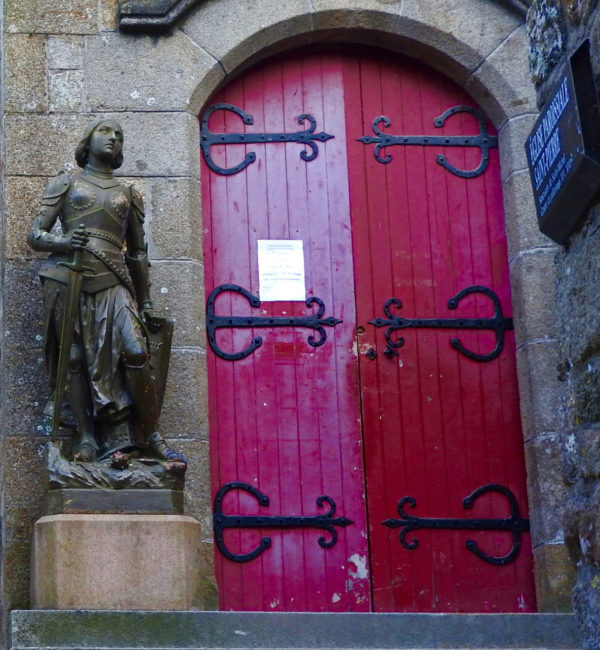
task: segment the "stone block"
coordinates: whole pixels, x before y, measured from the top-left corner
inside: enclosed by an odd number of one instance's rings
[[[38,276],[39,263],[29,263],[25,261],[12,261],[6,263],[3,287],[3,293],[5,302],[4,317],[4,330],[3,335],[5,346],[23,349],[41,348],[43,340],[43,303],[41,291],[41,286]]]
[[[557,245],[539,230],[537,216],[528,169],[512,173],[503,184],[503,190],[507,238],[509,259],[514,259],[518,254],[526,252],[530,249],[547,248],[557,249]]]
[[[49,112],[72,112],[79,111],[83,106],[84,79],[83,72],[79,70],[65,70],[67,71],[50,72],[48,80]]]
[[[444,3],[444,10],[440,11],[436,3],[413,0],[405,0],[402,4],[402,16],[400,27],[406,35],[439,51],[444,53],[444,57],[453,60],[452,71],[462,68],[461,77],[454,77],[459,83],[496,49],[519,25],[519,18],[506,10],[499,4],[490,2],[482,3],[477,0],[451,0]]]
[[[168,259],[187,258],[202,262],[202,252],[201,190],[199,181],[194,179],[171,179],[157,178],[148,182],[148,187],[146,203],[148,210],[147,232],[149,241],[150,256],[155,259]]]
[[[6,129],[7,175],[34,175],[53,176],[63,169],[75,169],[74,152],[86,126],[90,123],[104,118],[117,120],[124,129],[124,165],[119,170],[119,176],[166,176],[199,178],[199,151],[196,145],[199,137],[199,124],[196,118],[186,113],[166,112],[162,113],[74,114],[62,114],[50,116],[9,116],[6,121]]]
[[[119,4],[121,4],[119,0],[103,0],[99,4],[99,28],[101,32],[113,31],[117,31],[118,27],[117,20]]]
[[[97,32],[98,18],[98,0],[61,0],[60,4],[53,0],[7,0],[4,6],[4,25],[7,33],[46,34],[91,34]]]
[[[564,389],[563,385],[558,379],[558,371],[559,355],[555,341],[549,340],[528,343],[517,350],[517,363],[523,432],[525,440],[532,438],[538,434],[544,432],[560,430],[561,420],[560,405]]]
[[[163,312],[169,317],[175,320],[175,326],[173,340],[173,346],[205,346],[205,324],[203,271],[202,266],[194,262],[172,262],[158,261],[151,264],[150,276],[152,285],[151,294],[155,308]]]
[[[47,102],[45,67],[46,50],[44,37],[33,34],[15,34],[6,36],[5,45],[5,68],[6,72],[5,87],[6,91],[5,110],[9,113],[15,113],[42,112],[46,110]]]
[[[49,36],[46,43],[47,65],[50,70],[74,70],[83,68],[84,56],[84,36]]]
[[[512,292],[513,314],[515,321],[517,346],[535,340],[554,338],[558,335],[556,323],[556,309],[554,299],[556,279],[556,273],[554,264],[555,256],[555,247],[548,247],[522,253],[513,258],[510,264],[510,272]]]
[[[15,609],[24,608],[28,609],[30,604],[29,589],[29,576],[31,543],[29,539],[17,539],[15,540],[7,540],[3,548],[4,570],[5,572],[2,605],[8,611]]]
[[[6,382],[5,386],[4,423],[11,434],[24,436],[33,435],[49,435],[49,420],[42,414],[49,393],[48,380],[43,350],[39,344],[32,348],[5,348],[4,353],[6,367],[5,378]]]
[[[206,360],[204,351],[200,349],[181,349],[175,348],[172,352],[160,424],[164,435],[170,438],[186,438],[207,440],[208,435],[208,415],[206,375]]]
[[[21,431],[15,434],[11,431],[4,441],[3,450],[3,481],[5,508],[3,519],[5,540],[30,540],[31,530],[33,523],[42,513],[43,499],[47,485],[45,464],[43,458],[43,447],[47,439],[38,435],[23,436]]]
[[[564,519],[564,508],[569,496],[569,488],[563,481],[562,460],[563,438],[562,434],[549,432],[537,436],[526,441],[525,447],[531,527],[532,546],[536,546],[564,541],[566,523]]]
[[[52,177],[63,169],[75,169],[74,153],[76,145],[82,136],[84,128],[92,118],[84,115],[69,115],[53,116],[32,115],[28,116],[7,116],[5,126],[6,175]]]
[[[131,36],[115,33],[88,39],[86,47],[86,76],[94,80],[94,84],[88,84],[88,101],[92,111],[188,111],[195,115],[200,111],[202,104],[207,98],[199,87],[214,89],[224,77],[223,69],[213,57],[195,44],[180,31],[175,31],[170,38],[160,40],[159,45],[153,37]]]
[[[499,45],[477,69],[465,84],[465,88],[481,105],[498,129],[510,118],[527,113],[537,113],[535,90],[531,81],[525,54],[528,44],[525,27],[521,26]]]
[[[4,198],[5,214],[5,259],[11,260],[29,258],[43,258],[47,255],[34,252],[26,243],[27,236],[31,229],[31,225],[39,207],[47,179],[43,177],[6,177],[5,182],[5,194]]]
[[[180,23],[181,29],[199,46],[204,49],[217,59],[227,73],[233,71],[266,48],[273,47],[294,35],[309,32],[313,29],[310,0],[289,0],[285,2],[241,3],[236,0],[210,0],[201,4]],[[207,96],[196,95],[194,103],[199,106],[206,101]],[[215,89],[207,89],[209,95]]]
[[[171,444],[185,455],[189,464],[186,473],[186,481],[184,493],[184,512],[188,515],[192,516],[201,522],[204,535],[203,539],[212,539],[212,508],[210,482],[210,471],[208,449],[208,442],[197,440],[173,440]]]
[[[539,546],[533,550],[535,569],[537,606],[539,612],[572,612],[572,600],[571,593],[575,580],[575,568],[569,556],[568,550],[563,543],[549,544]]]
[[[499,132],[499,148],[502,181],[506,181],[515,171],[528,170],[528,165],[525,146],[525,142],[530,133],[537,118],[537,114],[525,114],[511,118],[505,122]]]
[[[201,525],[193,518],[180,515],[62,515],[44,516],[35,523],[33,536],[31,601],[34,608],[45,609],[182,610],[196,609],[201,606],[200,583],[203,572],[200,549]]]

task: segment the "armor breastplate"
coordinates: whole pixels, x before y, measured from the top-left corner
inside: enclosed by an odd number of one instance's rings
[[[122,247],[127,226],[127,219],[131,205],[130,190],[113,177],[99,177],[83,172],[75,176],[68,191],[63,198],[60,216],[63,233],[71,232],[83,225],[89,233],[89,247],[96,250],[97,254],[84,250],[82,256],[82,264],[94,273],[84,276],[82,286],[83,292],[94,293],[122,282],[108,265],[118,269],[119,274],[129,276],[124,262]],[[68,275],[64,268],[55,263],[60,259],[52,255],[40,271],[40,276],[63,283],[67,282]]]
[[[61,213],[61,221],[64,232],[70,232],[82,226],[104,233],[119,241],[123,242],[127,225],[127,218],[131,203],[129,190],[114,178],[101,178],[83,172],[76,176],[64,198]]]

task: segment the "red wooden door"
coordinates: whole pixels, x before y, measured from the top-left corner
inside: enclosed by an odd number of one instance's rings
[[[484,331],[409,328],[390,334],[388,355],[385,330],[368,322],[384,316],[384,302],[394,297],[403,305],[388,307],[388,314],[419,318],[450,317],[446,302],[466,286],[481,285],[494,290],[506,315],[511,313],[497,151],[492,149],[486,172],[469,180],[452,174],[435,161],[440,152],[461,169],[477,168],[479,149],[396,146],[382,150],[394,158],[386,166],[374,158],[374,145],[356,140],[371,131],[373,119],[384,114],[391,120],[390,133],[414,135],[434,132],[433,119],[449,107],[474,104],[456,85],[416,62],[353,48],[353,52],[303,53],[262,64],[230,84],[213,99],[203,122],[203,209],[205,228],[205,272],[207,296],[214,291],[207,315],[211,348],[208,352],[211,478],[215,509],[217,579],[222,609],[315,611],[528,611],[534,607],[528,534],[517,559],[503,566],[487,563],[464,546],[471,539],[491,558],[507,555],[512,541],[511,533],[422,529],[406,535],[421,542],[413,551],[401,545],[398,531],[381,522],[399,517],[396,507],[401,497],[414,497],[416,505],[409,514],[427,518],[507,518],[507,498],[496,491],[480,496],[470,512],[462,509],[462,500],[477,487],[498,483],[513,492],[524,516],[526,499],[512,332],[506,333],[502,353],[492,361],[478,362],[464,356],[447,342],[454,336],[477,354],[494,348],[494,335]],[[317,329],[265,326],[316,313],[317,305],[283,300],[249,303],[258,293],[258,240],[301,240],[304,253],[306,296],[321,299],[325,315],[343,321]],[[277,527],[276,521],[259,528],[249,516],[313,517],[326,514],[354,522],[330,527]],[[456,310],[459,316],[485,318],[491,313],[489,296],[467,295]],[[444,135],[475,134],[479,126],[473,115],[454,115],[441,130]],[[328,133],[335,137],[305,145],[272,134]],[[250,142],[222,144],[214,134],[250,134]],[[253,328],[241,321],[224,322],[222,316],[264,319]],[[405,339],[404,347],[393,347],[399,335]]]

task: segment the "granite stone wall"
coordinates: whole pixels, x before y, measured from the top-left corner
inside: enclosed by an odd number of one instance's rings
[[[213,92],[255,61],[293,46],[335,41],[360,42],[415,56],[455,79],[475,98],[498,129],[505,205],[517,351],[539,608],[544,611],[569,610],[573,566],[566,549],[563,520],[556,516],[568,497],[561,467],[561,397],[565,385],[556,369],[560,361],[553,303],[556,245],[538,232],[523,144],[538,114],[527,59],[527,34],[523,17],[509,6],[527,4],[509,0],[444,0],[444,12],[437,0],[204,0],[163,36],[128,35],[117,31],[117,0],[4,0],[5,112],[3,175],[5,199],[0,232],[4,232],[1,353],[2,408],[0,419],[2,470],[2,609],[28,608],[30,530],[39,513],[45,487],[40,452],[48,436],[48,423],[41,414],[48,388],[42,355],[40,287],[36,275],[41,258],[26,247],[25,238],[47,178],[64,168],[74,168],[73,151],[84,125],[102,115],[120,120],[125,132],[125,164],[118,172],[145,196],[154,301],[176,319],[174,350],[161,426],[168,440],[190,458],[185,511],[202,521],[206,555],[205,608],[215,607],[208,455],[200,178],[197,115]]]
[[[565,485],[569,485],[566,501],[556,513],[562,517],[565,536],[573,563],[576,567],[576,581],[573,593],[574,606],[585,635],[585,648],[600,648],[600,474],[600,212],[600,206],[593,203],[585,216],[582,226],[558,249],[554,258],[556,277],[549,300],[555,300],[557,323],[559,364],[557,368],[562,386],[560,399],[559,446],[560,474]],[[584,39],[589,38],[593,71],[597,86],[600,79],[600,8],[595,0],[534,0],[528,12],[527,21],[530,38],[530,59],[532,75],[538,90],[538,104],[541,108],[552,91],[562,64]]]

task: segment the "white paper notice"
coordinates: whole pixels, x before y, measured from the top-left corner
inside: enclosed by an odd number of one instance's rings
[[[302,240],[258,240],[259,295],[261,301],[305,301],[306,297],[304,266],[303,244]]]

